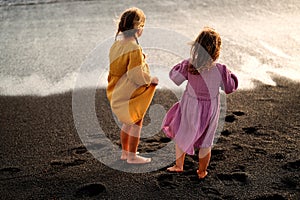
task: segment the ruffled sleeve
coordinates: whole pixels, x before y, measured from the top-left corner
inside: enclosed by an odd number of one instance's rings
[[[173,67],[169,74],[170,79],[177,85],[179,86],[181,84],[186,80],[188,79],[188,70],[189,60],[187,59],[188,60],[184,60],[180,63],[179,63]]]
[[[217,64],[217,66],[222,76],[222,81],[221,86],[223,90],[224,90],[226,94],[229,94],[237,90],[238,86],[238,80],[236,76],[228,69],[227,68],[225,65]]]
[[[141,49],[139,47],[139,49],[132,51],[129,56],[129,61],[127,69],[127,75],[129,80],[139,86],[145,85],[149,85],[151,82],[151,78],[148,66],[144,59],[144,57]]]

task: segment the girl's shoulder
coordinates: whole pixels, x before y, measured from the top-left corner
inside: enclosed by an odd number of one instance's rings
[[[188,69],[190,63],[190,59],[189,58],[187,59],[182,60],[179,64],[180,67],[184,69]]]
[[[217,63],[216,66],[220,73],[221,74],[223,75],[221,76],[229,76],[227,75],[231,76],[233,74],[229,68],[224,64]]]
[[[118,56],[122,55],[135,53],[137,54],[141,54],[142,52],[142,51],[141,47],[137,44],[133,42],[128,41],[124,41],[116,40],[112,45],[110,49],[110,56],[116,57],[120,57]]]
[[[221,72],[225,72],[228,71],[227,66],[225,64],[217,63],[216,64],[217,69]]]
[[[185,71],[188,72],[189,62],[190,64],[189,60],[191,59],[185,59],[183,60],[174,66],[173,65],[173,70],[177,71],[181,71],[181,72]]]
[[[113,43],[112,47],[121,48],[132,50],[142,49],[141,48],[141,46],[134,41],[129,41],[117,40]]]
[[[188,66],[190,63],[190,58],[186,58],[188,59],[184,59],[182,62],[183,65]]]
[[[217,66],[215,67],[222,69],[222,68],[226,68],[226,65],[224,64],[218,63],[214,64]]]

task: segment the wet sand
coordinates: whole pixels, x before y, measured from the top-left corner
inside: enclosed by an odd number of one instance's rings
[[[300,180],[299,169],[300,164],[299,153],[300,132],[299,116],[300,106],[299,102],[300,88],[298,83],[293,83],[286,80],[277,78],[277,86],[260,85],[257,89],[249,91],[240,91],[227,96],[227,112],[223,131],[217,143],[212,150],[212,159],[208,170],[210,175],[202,181],[198,181],[196,172],[198,163],[197,156],[187,156],[185,162],[185,171],[179,174],[167,172],[165,168],[146,173],[128,173],[112,169],[94,158],[82,143],[75,128],[72,110],[72,92],[42,97],[36,96],[0,96],[1,155],[0,170],[0,189],[1,199],[134,199],[138,198],[149,199],[274,199],[300,199],[299,184]],[[104,132],[108,130],[113,135],[107,135],[114,144],[119,144],[118,135],[120,130],[113,119],[103,90],[99,89],[96,93],[95,102],[97,115]],[[151,139],[147,138],[142,139],[139,149],[140,153],[158,150],[170,141],[161,132]],[[168,108],[175,102],[166,91],[157,90],[155,95],[154,102]],[[145,124],[149,123],[149,116],[145,116]]]

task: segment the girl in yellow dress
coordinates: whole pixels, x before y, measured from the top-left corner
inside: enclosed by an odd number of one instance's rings
[[[122,13],[119,20],[115,41],[110,50],[109,56],[110,62],[110,66],[108,78],[107,95],[113,112],[122,124],[122,128],[120,134],[122,149],[121,159],[133,164],[142,164],[151,162],[151,159],[137,155],[137,150],[144,116],[151,102],[155,92],[155,87],[158,83],[157,77],[151,77],[148,65],[145,61],[145,56],[142,52],[142,49],[138,42],[138,39],[142,34],[146,18],[142,10],[135,8],[129,8]]]

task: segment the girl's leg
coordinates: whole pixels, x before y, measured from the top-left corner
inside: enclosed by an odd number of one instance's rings
[[[142,124],[143,120],[142,120],[133,125],[132,125],[129,138],[129,150],[128,155],[127,162],[131,164],[143,164],[151,162],[151,158],[147,158],[140,156],[137,155],[137,151],[140,138],[141,128],[142,130]]]
[[[199,179],[202,179],[206,177],[208,173],[207,171],[206,171],[210,161],[211,155],[211,147],[207,147],[209,148],[201,148],[199,151],[199,170],[198,168],[197,172]]]
[[[123,124],[122,127],[120,134],[120,138],[121,142],[122,150],[121,160],[126,160],[128,155],[129,147],[129,139],[130,135],[129,135],[131,130],[131,126],[129,125]]]
[[[174,166],[167,168],[167,171],[174,172],[182,172],[183,170],[184,161],[186,153],[181,150],[176,143],[176,164]]]

